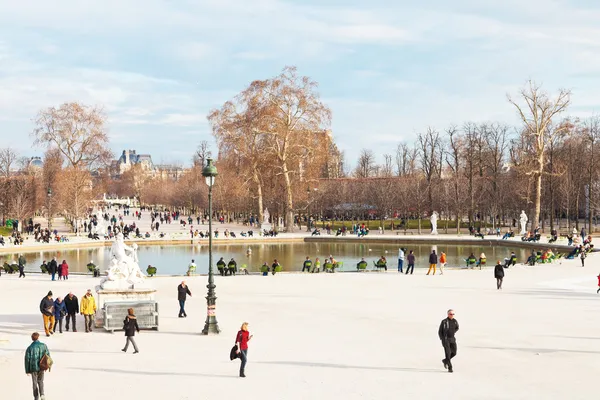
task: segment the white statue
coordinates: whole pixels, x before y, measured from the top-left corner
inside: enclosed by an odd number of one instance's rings
[[[520,215],[520,220],[521,230],[520,234],[523,235],[527,234],[526,233],[526,227],[528,220],[528,218],[524,210],[523,209]]]
[[[101,289],[129,289],[135,286],[143,285],[145,281],[145,277],[141,271],[138,263],[137,250],[138,246],[134,243],[131,247],[125,244],[123,235],[120,231],[116,236],[111,248],[111,252],[112,256],[106,276],[100,283]]]
[[[437,235],[438,234],[437,229],[437,222],[439,218],[439,214],[435,211],[434,210],[430,218],[431,226],[431,234]]]
[[[263,224],[269,224],[270,215],[267,208],[265,208],[263,214]]]

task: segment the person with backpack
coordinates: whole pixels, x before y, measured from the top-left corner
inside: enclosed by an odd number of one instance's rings
[[[582,247],[580,251],[581,266],[584,267],[585,265],[584,266],[585,259],[587,255],[585,249]]]
[[[42,359],[46,356],[47,360],[50,356],[50,353],[46,345],[38,340],[39,338],[39,333],[34,332],[31,336],[33,343],[29,345],[25,352],[24,361],[26,374],[32,376],[33,391],[34,399],[39,400],[37,399],[45,400],[44,387],[44,373],[50,363],[42,363]]]
[[[133,308],[128,308],[128,314],[124,320],[123,328],[125,332],[126,340],[126,344],[122,351],[126,353],[128,348],[130,341],[134,348],[133,354],[139,353],[138,347],[137,347],[136,343],[133,338],[136,332],[139,333],[140,331],[137,321]]]

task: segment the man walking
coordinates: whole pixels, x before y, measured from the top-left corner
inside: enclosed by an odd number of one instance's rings
[[[187,315],[185,311],[185,304],[187,296],[187,295],[192,296],[192,295],[185,281],[182,281],[180,285],[178,287],[178,299],[180,307],[179,316],[178,314],[178,318],[187,317]]]
[[[455,337],[455,333],[459,330],[459,325],[456,319],[454,318],[455,314],[454,310],[450,309],[447,313],[447,318],[442,321],[438,330],[438,335],[444,348],[445,353],[445,357],[442,361],[446,369],[451,373],[453,372],[453,367],[451,361],[452,358],[456,356],[457,352],[457,346]]]
[[[56,260],[56,257],[53,257],[48,266],[49,266],[49,272],[50,272],[52,277],[52,281],[55,281],[55,276],[58,270],[58,264]]]
[[[52,298],[53,294],[50,290],[47,295],[41,300],[40,307],[40,311],[43,317],[44,329],[47,337],[53,334],[53,330],[55,321],[54,314],[54,301]]]
[[[306,271],[305,270],[308,272],[310,272],[312,266],[312,262],[308,256],[307,255],[305,262],[304,260],[302,272]]]
[[[399,273],[403,273],[403,265],[405,254],[405,249],[401,248],[399,248],[398,257],[398,271]]]
[[[66,308],[67,312],[66,321],[66,331],[69,331],[69,326],[71,320],[72,322],[73,332],[77,332],[76,325],[76,316],[79,311],[79,307],[78,298],[71,292],[65,297],[64,301]]]
[[[84,315],[85,321],[85,330],[87,334],[92,331],[93,316],[96,312],[96,305],[94,297],[92,296],[91,289],[88,289],[86,293],[82,299],[80,309],[81,314]]]
[[[437,261],[438,263],[438,258],[435,250],[432,250],[432,252],[429,257],[429,269],[426,275],[429,275],[433,270],[433,275],[435,275],[436,271]]]
[[[415,257],[413,253],[413,250],[410,250],[408,255],[407,258],[408,265],[405,274],[409,274],[409,270],[411,275],[412,273],[413,275],[415,262]]]
[[[19,278],[23,277],[23,278],[25,277],[24,268],[26,264],[26,260],[22,253],[21,255],[20,253],[18,260]]]
[[[45,400],[44,389],[44,371],[40,369],[40,362],[45,355],[50,356],[49,350],[45,344],[38,341],[39,337],[39,333],[35,332],[30,336],[33,342],[26,350],[24,359],[25,363],[25,371],[27,375],[31,375],[32,379],[34,400]]]

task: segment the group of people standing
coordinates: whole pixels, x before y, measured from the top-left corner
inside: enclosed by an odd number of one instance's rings
[[[58,324],[59,333],[63,334],[63,320],[66,318],[65,328],[68,332],[71,325],[73,332],[77,332],[76,317],[78,313],[84,316],[85,322],[85,332],[91,332],[95,313],[97,310],[95,299],[90,288],[82,298],[80,304],[77,297],[71,291],[65,298],[61,297],[53,298],[53,292],[49,291],[45,297],[41,300],[39,308],[42,315],[45,334],[48,338],[55,333]]]
[[[62,263],[59,264],[56,257],[52,257],[54,258],[47,264],[45,259],[40,267],[40,268],[43,273],[47,273],[51,275],[52,281],[55,281],[57,276],[59,280],[68,280],[69,276],[69,266],[67,262],[63,258]]]

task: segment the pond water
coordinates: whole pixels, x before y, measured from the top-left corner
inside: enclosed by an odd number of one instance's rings
[[[351,271],[356,269],[356,264],[363,256],[369,263],[369,270],[380,256],[386,256],[389,269],[396,269],[398,248],[403,247],[414,251],[416,258],[415,268],[428,268],[428,255],[434,248],[438,254],[443,250],[447,255],[448,267],[465,266],[465,259],[473,252],[478,258],[481,252],[486,253],[488,266],[510,255],[511,249],[516,252],[519,262],[524,262],[532,250],[497,246],[457,245],[395,244],[361,243],[313,243],[220,244],[213,245],[213,260],[215,264],[220,257],[224,257],[226,262],[233,257],[240,267],[244,263],[250,272],[257,272],[264,261],[271,264],[277,258],[285,271],[300,271],[305,257],[310,256],[312,260],[319,257],[323,265],[323,259],[331,254],[336,260],[345,262],[342,270]],[[138,254],[141,268],[144,272],[149,264],[158,268],[158,275],[183,275],[187,270],[187,266],[193,257],[198,267],[197,273],[208,273],[208,245],[192,245],[139,245]],[[91,260],[104,271],[110,259],[110,247],[37,252],[30,253],[24,252],[27,262],[26,270],[39,272],[39,266],[43,260],[49,261],[55,255],[60,263],[64,258],[70,266],[70,272],[86,272],[86,265]],[[17,255],[2,255],[0,259],[2,263],[6,260],[16,259]],[[250,256],[246,255],[248,248],[253,252]]]

